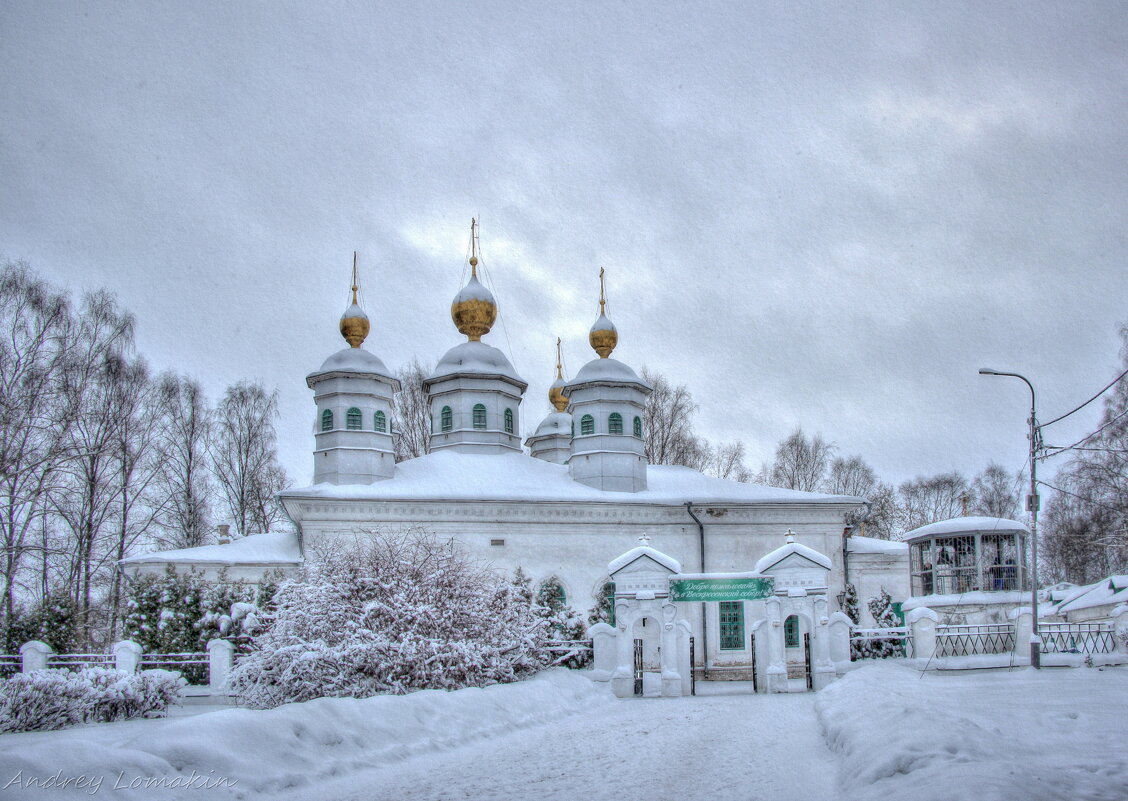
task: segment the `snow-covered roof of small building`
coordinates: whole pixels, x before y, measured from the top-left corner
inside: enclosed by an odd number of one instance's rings
[[[648,489],[633,493],[606,491],[590,487],[572,479],[567,466],[533,458],[523,453],[485,454],[463,453],[442,449],[426,455],[397,463],[393,479],[360,485],[321,484],[280,492],[281,498],[311,498],[373,500],[422,499],[428,500],[586,502],[682,505],[687,502],[710,504],[843,504],[862,506],[862,498],[811,493],[713,478],[687,467],[675,466],[651,466],[647,467]]]
[[[982,532],[1004,532],[1009,531],[1029,533],[1026,525],[1014,520],[992,517],[974,516],[954,518],[926,525],[906,533],[902,539],[908,541],[918,538],[952,534]]]
[[[248,564],[263,565],[298,565],[302,560],[297,534],[285,532],[274,532],[247,535],[230,543],[156,552],[129,557],[121,560],[119,564],[135,564],[171,562],[226,565]]]
[[[459,374],[475,374],[506,377],[524,387],[528,385],[518,375],[506,356],[498,349],[480,341],[467,341],[454,346],[440,359],[434,371],[426,380],[425,384],[447,376]]]
[[[829,557],[809,547],[796,542],[789,542],[765,555],[755,564],[753,572],[760,574],[767,572],[770,568],[792,554],[800,556],[828,570],[832,569],[832,562]]]
[[[533,436],[534,438],[559,434],[571,434],[572,426],[572,416],[566,412],[552,412],[539,424]]]
[[[626,382],[640,385],[650,390],[651,386],[641,379],[631,367],[615,359],[609,358],[596,358],[585,364],[568,384],[570,386],[599,381]]]
[[[363,348],[346,347],[328,357],[323,363],[320,368],[307,376],[307,383],[319,376],[329,373],[350,373],[375,374],[384,377],[390,377],[388,370],[380,358]]]
[[[1117,604],[1123,602],[1128,602],[1128,575],[1113,575],[1092,584],[1077,588],[1064,599],[1056,608],[1056,613],[1061,613],[1110,604]]]
[[[648,557],[676,574],[681,572],[681,565],[679,561],[649,546],[640,545],[630,550],[608,563],[608,574],[612,575],[642,557]]]
[[[860,554],[907,554],[908,543],[854,535],[847,538],[847,549],[849,553]]]

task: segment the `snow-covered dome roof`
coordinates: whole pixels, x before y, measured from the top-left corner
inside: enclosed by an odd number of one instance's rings
[[[652,388],[638,376],[632,368],[622,362],[608,357],[594,359],[583,366],[569,384],[571,386],[597,381],[626,382],[637,384],[648,389]]]
[[[385,377],[390,377],[389,371],[380,358],[365,349],[357,347],[347,347],[328,357],[323,363],[320,368],[307,376],[307,383],[317,377],[330,373],[355,373],[369,375],[373,374]]]
[[[903,540],[911,540],[941,535],[980,532],[1011,532],[1030,533],[1025,525],[1015,520],[1000,518],[980,516],[967,516],[954,518],[920,527],[905,534]]]
[[[561,434],[571,435],[573,419],[571,415],[565,412],[552,412],[539,424],[533,437],[537,437]]]
[[[441,359],[427,381],[431,382],[450,375],[461,374],[476,374],[505,377],[523,386],[528,386],[517,374],[506,356],[498,349],[479,341],[468,341],[452,347]]]

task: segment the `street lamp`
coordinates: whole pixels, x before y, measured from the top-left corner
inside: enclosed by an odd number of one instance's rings
[[[1037,538],[1037,525],[1040,500],[1037,490],[1036,467],[1036,459],[1040,426],[1036,423],[1035,391],[1030,381],[1020,374],[995,370],[981,367],[979,374],[984,375],[1017,377],[1027,384],[1031,394],[1030,431],[1029,435],[1030,447],[1030,491],[1027,497],[1026,509],[1031,513],[1031,556],[1032,636],[1030,644],[1030,663],[1035,669],[1040,669],[1040,652],[1041,640],[1039,634],[1038,605]]]

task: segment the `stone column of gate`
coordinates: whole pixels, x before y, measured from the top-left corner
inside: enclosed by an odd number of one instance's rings
[[[636,615],[637,602],[631,602],[624,599],[616,599],[615,610],[618,633],[616,637],[616,664],[611,680],[613,693],[618,697],[632,697],[634,693],[633,646],[632,633]]]
[[[784,656],[784,633],[781,615],[781,603],[778,597],[774,596],[766,600],[767,618],[767,624],[765,634],[767,638],[769,661],[766,671],[768,692],[788,692],[788,687],[786,666]]]
[[[682,695],[682,685],[678,662],[680,653],[678,636],[676,627],[677,607],[674,602],[667,600],[662,604],[661,613],[661,662],[662,696],[667,697],[676,697]]]
[[[812,657],[814,662],[813,669],[813,687],[817,691],[835,679],[835,670],[830,658],[830,632],[827,599],[823,596],[816,596],[813,605],[813,635],[814,645]]]

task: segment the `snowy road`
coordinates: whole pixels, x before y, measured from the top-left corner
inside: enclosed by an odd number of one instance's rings
[[[536,726],[442,752],[417,756],[381,769],[367,770],[275,797],[289,801],[383,801],[464,799],[507,801],[534,799],[569,801],[596,801],[643,798],[653,801],[714,798],[732,801],[760,801],[834,798],[835,761],[822,739],[814,711],[814,694],[621,700],[608,697],[607,704],[564,718],[552,724]]]

